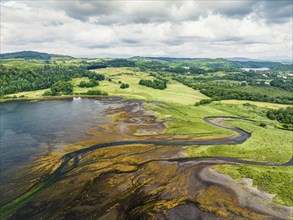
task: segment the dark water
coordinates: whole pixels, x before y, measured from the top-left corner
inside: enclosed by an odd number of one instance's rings
[[[0,116],[1,126],[0,133],[1,137],[0,148],[0,162],[1,182],[2,184],[8,180],[18,168],[28,164],[35,157],[45,152],[50,149],[65,146],[76,141],[81,140],[86,136],[86,132],[90,130],[93,126],[106,122],[106,118],[104,112],[107,104],[102,101],[88,99],[70,100],[57,100],[43,101],[34,103],[26,102],[16,102],[2,103],[0,107]]]

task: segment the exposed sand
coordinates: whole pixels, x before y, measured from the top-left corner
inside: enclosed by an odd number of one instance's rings
[[[237,182],[227,175],[221,174],[211,169],[211,166],[206,166],[201,172],[200,176],[203,180],[218,184],[223,185],[231,189],[236,193],[241,207],[248,207],[253,210],[281,219],[288,219],[293,218],[293,207],[288,207],[276,204],[272,202],[273,195],[265,192],[260,191],[256,188],[252,186],[252,179],[243,179],[241,183]]]

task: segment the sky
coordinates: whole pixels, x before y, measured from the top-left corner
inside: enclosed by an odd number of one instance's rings
[[[1,0],[1,53],[28,50],[59,54],[64,54],[79,57],[121,57],[146,56],[190,57],[194,58],[203,57],[213,58],[222,57],[236,57],[286,59],[292,59],[292,23],[293,5],[292,0],[232,0],[224,1],[220,0],[214,1],[208,0],[194,1],[190,0],[186,1],[181,0],[173,1],[130,0],[102,1],[89,0],[77,1],[68,0],[50,1],[33,0],[29,1],[21,0],[16,1],[8,0]]]

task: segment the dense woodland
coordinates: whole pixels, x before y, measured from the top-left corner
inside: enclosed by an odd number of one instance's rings
[[[85,67],[73,65],[69,66],[53,65],[45,65],[42,67],[25,68],[9,67],[1,65],[0,68],[0,85],[1,83],[0,93],[2,96],[6,94],[10,94],[25,91],[30,91],[49,88],[58,82],[65,81],[69,81],[73,78],[84,77],[88,77],[90,80],[90,82],[81,82],[80,87],[93,87],[98,85],[98,81],[102,81],[106,77],[102,74],[96,74],[87,70]]]
[[[37,52],[31,51],[23,51],[21,52],[16,52],[12,53],[0,54],[0,59],[25,59],[30,60],[28,59],[45,60],[49,60],[51,59],[51,55],[50,54]]]
[[[79,84],[79,87],[84,88],[91,88],[99,85],[99,82],[97,80],[93,79],[92,78],[89,82],[83,81],[82,80]]]
[[[135,62],[130,60],[124,59],[112,59],[114,60],[109,60],[97,62],[89,63],[84,63],[87,69],[89,70],[94,69],[98,69],[110,67],[135,67]]]
[[[139,81],[139,85],[141,85],[149,87],[156,89],[158,89],[162,90],[167,88],[167,84],[166,81],[162,81],[155,79],[156,80],[151,81],[153,80],[141,80]]]
[[[272,120],[276,120],[280,122],[281,123],[283,123],[285,128],[292,128],[293,130],[293,108],[291,107],[287,107],[289,108],[276,110],[271,110],[267,112],[267,117]]]
[[[64,95],[68,95],[72,94],[73,90],[73,87],[71,83],[69,82],[62,81],[58,81],[51,86],[50,91],[45,92],[43,95],[46,96],[53,96]]]
[[[125,89],[129,88],[129,84],[127,83],[121,83],[120,87],[121,89]]]
[[[9,59],[16,59],[35,60],[46,60],[44,61],[59,59],[63,59],[61,60],[68,59],[72,59],[73,57],[65,55],[52,54],[44,53],[33,51],[19,51],[21,52],[16,52],[10,53],[0,54],[0,60]]]
[[[89,71],[82,67],[76,66],[70,66],[68,67],[56,65],[44,65],[43,67],[25,68],[12,67],[8,67],[1,65],[0,68],[0,85],[1,83],[0,94],[2,95],[15,93],[25,91],[29,91],[41,89],[49,88],[55,83],[61,81],[68,81],[74,78],[88,76],[90,75]]]
[[[107,92],[106,92],[99,90],[90,90],[88,91],[84,94],[80,94],[83,95],[94,95],[92,96],[98,95],[107,96],[108,95]]]
[[[181,77],[173,77],[173,79],[178,81],[196,90],[200,90],[200,92],[216,100],[227,100],[231,99],[246,100],[258,101],[269,102],[284,104],[293,104],[293,95],[288,92],[282,92],[283,90],[281,87],[279,95],[277,94],[271,94],[267,92],[263,92],[257,88],[268,88],[270,87],[260,83],[259,85],[251,84],[253,85],[249,87],[245,86],[248,85],[242,81],[236,81],[232,83],[223,83],[213,79],[209,79],[205,80],[205,78],[188,78],[180,76]],[[291,91],[291,87],[286,87],[286,90]]]

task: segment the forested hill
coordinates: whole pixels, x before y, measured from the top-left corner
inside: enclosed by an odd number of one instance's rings
[[[60,59],[70,59],[73,57],[63,55],[59,55],[44,53],[32,51],[22,51],[20,52],[16,52],[0,54],[0,59],[25,59],[29,60],[30,59],[43,60]]]

